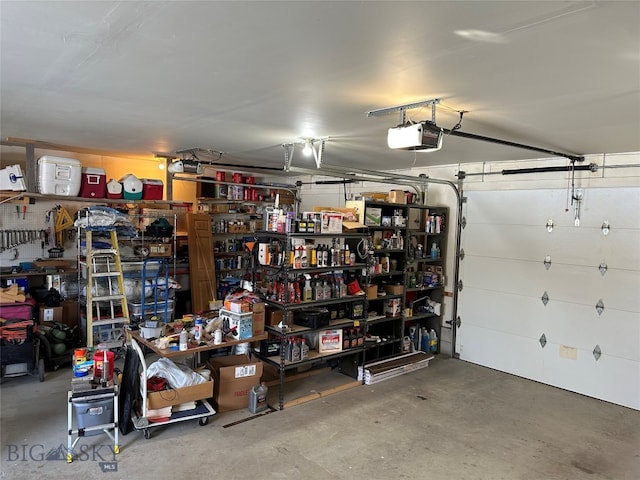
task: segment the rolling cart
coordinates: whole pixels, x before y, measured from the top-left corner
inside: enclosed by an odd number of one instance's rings
[[[44,358],[40,356],[40,340],[34,318],[34,306],[30,303],[26,303],[0,304],[0,318],[5,320],[0,325],[0,377],[11,377],[23,375],[38,375],[40,382],[45,380],[45,365]]]
[[[208,422],[208,418],[216,413],[215,410],[206,399],[200,399],[196,401],[196,408],[194,409],[176,412],[172,412],[171,417],[166,420],[151,422],[146,415],[148,410],[147,389],[147,367],[143,351],[137,340],[132,336],[131,341],[131,345],[139,357],[142,370],[142,378],[140,385],[142,400],[142,406],[139,415],[132,413],[132,421],[133,425],[136,430],[142,430],[146,439],[151,438],[150,429],[156,427],[184,421],[197,420],[200,426],[205,426]]]
[[[74,457],[73,449],[79,440],[84,437],[104,433],[110,438],[114,445],[114,453],[118,454],[120,450],[118,442],[119,437],[118,410],[118,385],[114,384],[110,386],[93,389],[74,391],[68,391],[68,440],[66,462],[71,463]],[[73,429],[73,413],[76,409],[78,429]]]

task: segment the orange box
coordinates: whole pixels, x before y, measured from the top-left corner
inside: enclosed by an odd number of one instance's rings
[[[224,300],[224,309],[234,313],[247,313],[251,311],[250,308],[251,304],[247,302],[236,301],[232,300]]]

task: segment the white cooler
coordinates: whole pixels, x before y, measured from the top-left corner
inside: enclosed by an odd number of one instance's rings
[[[74,159],[46,155],[38,158],[38,189],[41,194],[68,196],[77,197],[80,190],[82,177],[81,168],[81,161]]]

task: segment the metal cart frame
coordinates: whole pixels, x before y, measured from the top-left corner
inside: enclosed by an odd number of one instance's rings
[[[66,461],[70,464],[73,460],[73,450],[78,441],[89,432],[102,430],[111,440],[114,444],[114,453],[118,454],[120,450],[118,442],[119,438],[118,386],[114,385],[111,387],[101,388],[85,391],[76,392],[68,391],[68,441]],[[107,398],[113,398],[114,416],[114,421],[109,423],[92,426],[83,428],[73,429],[73,418],[74,402],[97,400]],[[74,435],[78,436],[73,440]]]
[[[197,401],[196,409],[172,413],[171,417],[167,421],[150,422],[146,415],[147,411],[147,367],[143,351],[135,338],[131,338],[131,345],[138,355],[142,369],[141,391],[142,399],[142,408],[139,416],[132,411],[132,422],[136,430],[142,430],[146,439],[150,438],[150,428],[156,427],[189,420],[197,420],[200,426],[207,425],[209,417],[214,415],[216,412],[206,399],[201,399]]]

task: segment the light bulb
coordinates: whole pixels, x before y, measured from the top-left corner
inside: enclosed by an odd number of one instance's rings
[[[302,153],[306,156],[310,156],[312,153],[312,142],[308,140],[306,142],[305,140],[305,145],[302,151]]]

